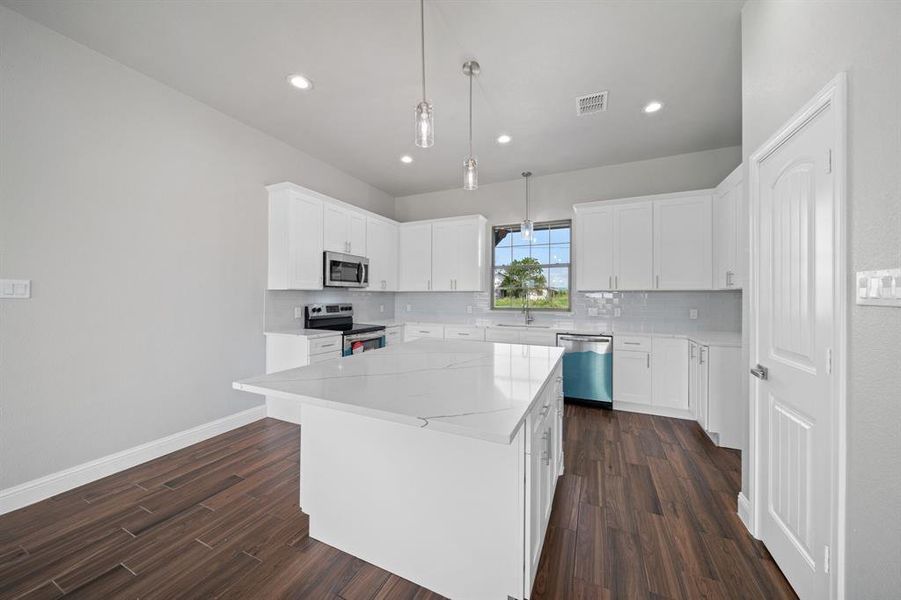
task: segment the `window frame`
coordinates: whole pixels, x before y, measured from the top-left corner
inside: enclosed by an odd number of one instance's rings
[[[573,300],[573,237],[574,231],[572,219],[559,219],[533,223],[534,229],[564,225],[569,228],[569,262],[556,264],[541,264],[542,269],[549,268],[559,268],[566,267],[568,272],[567,289],[567,298],[568,302],[566,308],[544,307],[529,307],[529,311],[571,313]],[[521,232],[521,223],[495,225],[491,226],[491,300],[490,311],[523,311],[525,307],[499,307],[495,305],[497,289],[494,282],[498,267],[496,263],[496,251],[497,247],[495,243],[497,229],[506,229],[516,233]]]

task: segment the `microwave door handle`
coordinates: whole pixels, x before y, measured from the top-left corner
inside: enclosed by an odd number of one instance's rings
[[[357,268],[357,282],[358,284],[362,284],[364,280],[365,271],[363,263],[358,263]]]

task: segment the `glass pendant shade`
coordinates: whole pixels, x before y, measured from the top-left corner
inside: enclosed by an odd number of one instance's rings
[[[532,221],[526,218],[521,224],[521,234],[523,238],[527,240],[532,238],[534,226]]]
[[[426,148],[433,146],[434,142],[434,119],[432,104],[424,100],[416,106],[414,113],[414,142],[417,147]]]
[[[478,168],[477,161],[474,157],[470,157],[465,159],[463,165],[463,178],[464,182],[463,186],[464,190],[470,191],[478,189]]]

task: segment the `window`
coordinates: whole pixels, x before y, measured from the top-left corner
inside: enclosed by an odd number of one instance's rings
[[[493,227],[493,284],[492,309],[521,309],[527,304],[532,309],[543,310],[569,311],[571,307],[570,295],[571,274],[571,221],[535,223],[532,240],[522,238],[519,224]]]

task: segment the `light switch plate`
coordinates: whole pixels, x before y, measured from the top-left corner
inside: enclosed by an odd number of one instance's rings
[[[864,271],[858,272],[856,278],[856,304],[861,305],[895,307],[901,307],[901,269],[887,269],[883,270]]]
[[[689,309],[689,318],[692,320],[696,320],[698,317],[698,310],[696,309]]]
[[[299,306],[298,306],[294,308],[294,318],[297,319],[303,319],[304,317],[304,308]]]
[[[31,280],[4,279],[0,279],[0,298],[5,299],[26,299],[31,297]]]

